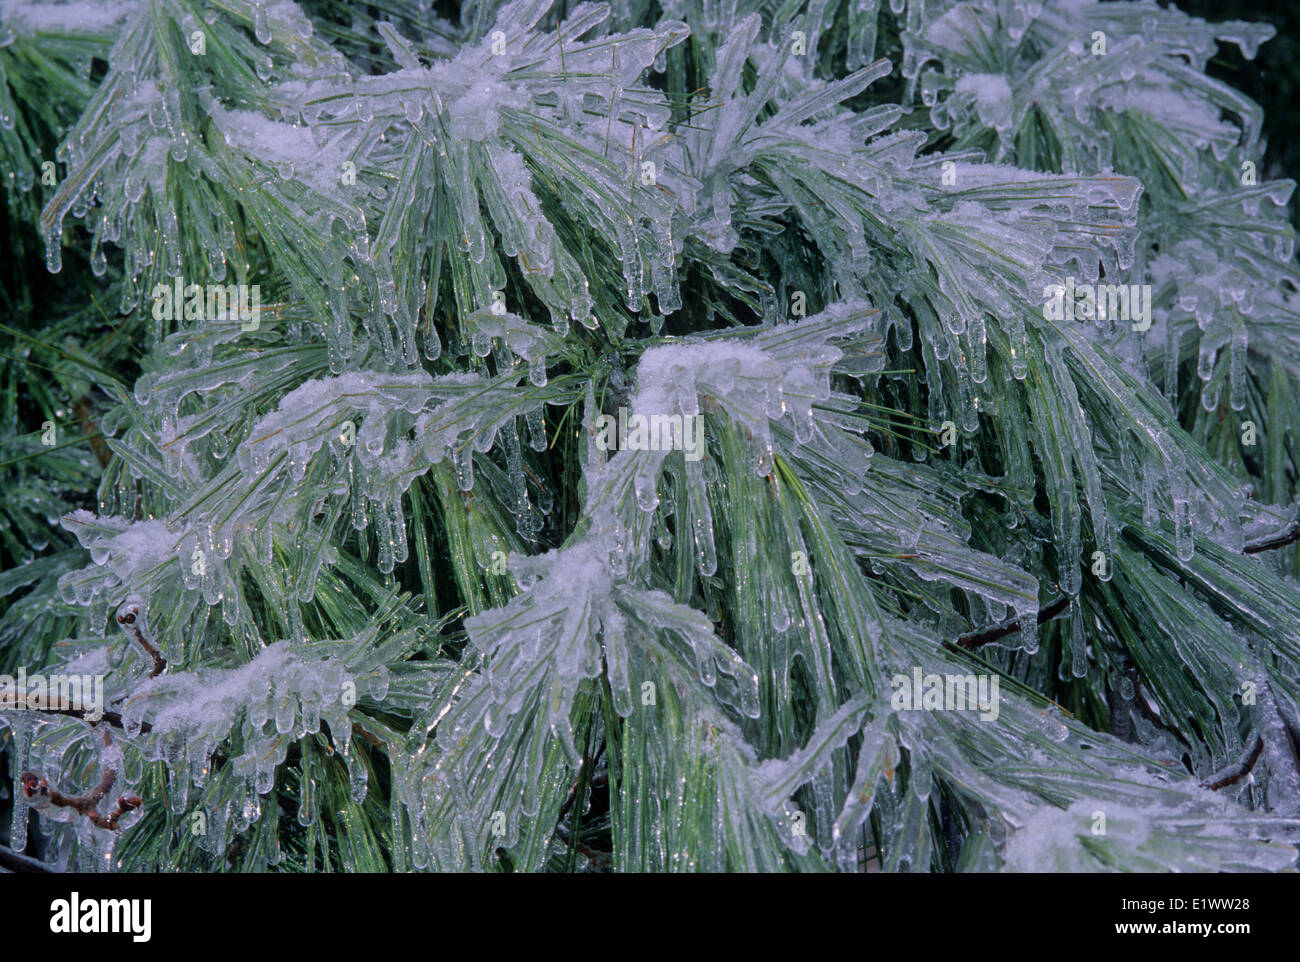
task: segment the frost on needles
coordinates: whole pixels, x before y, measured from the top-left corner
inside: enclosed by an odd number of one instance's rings
[[[1260,108],[1204,71],[1222,41],[1252,57],[1270,27],[1208,23],[1156,4],[966,0],[765,4],[476,2],[451,21],[404,0],[374,10],[329,2],[160,0],[99,5],[0,0],[0,157],[8,218],[40,245],[33,258],[61,277],[57,297],[26,286],[13,300],[31,332],[0,374],[30,382],[3,428],[21,456],[5,461],[8,570],[0,575],[0,671],[88,672],[105,678],[105,714],[0,710],[0,749],[14,778],[5,844],[24,849],[33,805],[45,860],[62,867],[137,870],[1278,870],[1294,867],[1300,832],[1300,597],[1294,577],[1300,337],[1289,181],[1265,178]],[[151,310],[154,290],[258,285],[261,322]],[[1071,321],[1044,308],[1045,289],[1149,288],[1149,326],[1094,311]],[[894,698],[910,679],[976,679],[999,681],[995,713]],[[84,794],[107,774],[140,805],[97,820],[28,787]],[[703,427],[700,453],[669,429],[665,444],[612,444],[600,426],[623,419]],[[64,440],[93,433],[84,450],[41,442],[46,405]]]

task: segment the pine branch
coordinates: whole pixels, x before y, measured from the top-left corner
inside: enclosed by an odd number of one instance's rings
[[[1247,544],[1242,550],[1247,554],[1254,554],[1285,547],[1300,540],[1300,522],[1296,522],[1289,530],[1282,534]]]
[[[0,870],[18,874],[44,874],[54,872],[48,866],[38,860],[15,851],[0,844]]]
[[[959,636],[954,645],[964,650],[973,650],[1006,637],[1021,630],[1021,621],[1017,620],[1001,626]],[[1070,602],[1068,597],[1063,596],[1050,604],[1040,609],[1036,616],[1036,623],[1041,625],[1053,619],[1066,610]]]
[[[138,603],[129,602],[120,608],[116,616],[119,624],[123,629],[144,651],[151,658],[153,667],[148,677],[152,678],[156,677],[166,670],[167,664],[160,651],[144,636],[140,607]]]
[[[70,808],[84,816],[99,828],[115,831],[122,816],[140,807],[144,802],[136,795],[123,795],[118,798],[115,810],[106,816],[99,811],[99,804],[112,788],[119,774],[110,768],[105,767],[96,786],[83,796],[66,795],[49,785],[48,780],[27,771],[18,776],[25,797],[35,802]],[[113,744],[107,729],[101,729],[104,746],[108,748]]]
[[[653,4],[471,3],[456,15],[233,0],[195,35],[193,0],[157,0],[59,25],[60,7],[16,5],[0,55],[0,168],[13,173],[3,201],[18,238],[36,229],[58,283],[36,282],[20,249],[1,286],[15,349],[0,353],[3,474],[0,645],[8,664],[81,664],[112,673],[116,710],[94,720],[105,743],[94,787],[69,795],[82,770],[36,774],[22,752],[80,763],[86,728],[29,716],[33,736],[8,739],[15,819],[36,802],[58,857],[80,857],[86,823],[109,830],[115,863],[133,871],[231,866],[371,871],[604,868],[701,871],[860,870],[868,836],[871,869],[1293,869],[1291,813],[1295,763],[1277,707],[1300,703],[1300,592],[1273,567],[1224,550],[1222,536],[1288,526],[1288,453],[1244,462],[1225,433],[1227,408],[1283,440],[1300,396],[1288,182],[1251,182],[1263,157],[1258,107],[1203,73],[1222,40],[1253,49],[1269,30],[1190,19],[1173,8],[1087,3],[1017,9],[1014,42],[994,5],[914,5],[864,18],[829,5],[807,50],[803,8],[730,7],[681,24]],[[1252,749],[1212,778],[1183,772],[1127,728],[1157,726],[1191,758],[1231,758],[1241,737],[1221,694],[1264,641],[1271,657]],[[978,712],[893,711],[885,679],[944,676],[996,643],[1001,692]],[[196,844],[120,827],[141,801],[121,792],[126,771],[163,786],[194,777],[213,820]],[[1040,653],[1035,632],[1077,604],[1099,559],[1113,577],[1087,584],[1088,617]],[[1078,846],[1073,824],[1111,799],[1136,823]],[[124,596],[116,620],[149,667],[111,657],[98,619]],[[1135,316],[1118,318],[1036,294],[1055,281]],[[935,643],[930,624],[964,624],[978,610],[1006,612],[1005,621]],[[1262,806],[1228,806],[1213,792],[1255,776]],[[1247,556],[1300,543],[1295,525],[1245,546]],[[269,796],[287,803],[273,833],[245,803]],[[164,659],[160,639],[183,639],[188,671]],[[91,294],[120,291],[118,324]],[[52,181],[38,161],[66,137]],[[58,445],[65,418],[91,436]],[[898,63],[930,64],[914,78],[889,77]]]
[[[1249,775],[1264,751],[1264,741],[1262,736],[1257,736],[1256,742],[1243,760],[1230,771],[1203,783],[1205,787],[1211,790],[1217,790],[1237,783]]]

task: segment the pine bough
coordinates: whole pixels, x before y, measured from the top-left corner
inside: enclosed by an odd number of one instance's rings
[[[3,710],[12,849],[24,850],[35,805],[45,860],[60,867],[141,870],[1277,870],[1294,867],[1300,831],[1300,600],[1294,532],[1300,332],[1288,182],[1263,179],[1259,108],[1204,72],[1222,40],[1251,56],[1270,28],[1203,22],[1151,3],[872,0],[784,5],[666,0],[656,21],[645,4],[468,3],[454,23],[402,2],[384,5],[388,21],[335,0],[70,4],[0,3],[0,142],[10,219],[44,239],[47,269],[85,279],[59,323],[28,307],[29,339],[58,374],[53,396],[88,400],[103,459],[49,448],[9,403],[5,556],[0,667],[104,676],[104,715]],[[1099,311],[1067,321],[1043,309],[1043,293],[1063,284],[1150,285],[1148,328]],[[596,422],[622,408],[632,416],[703,420],[705,458],[656,444],[597,445]],[[261,320],[150,307],[176,283],[260,285]],[[904,682],[975,677],[1000,681],[995,712],[896,697]],[[86,291],[111,288],[124,337],[87,349]],[[71,797],[103,781],[129,792],[116,812],[54,800],[37,779]]]

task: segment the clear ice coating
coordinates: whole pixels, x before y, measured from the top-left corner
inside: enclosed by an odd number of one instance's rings
[[[63,242],[87,241],[93,276],[122,279],[121,309],[147,318],[145,371],[100,423],[112,453],[93,510],[49,511],[87,552],[56,559],[54,589],[31,603],[81,609],[68,663],[103,672],[121,728],[107,744],[81,719],[4,712],[18,764],[83,786],[114,765],[129,788],[165,777],[172,816],[203,808],[211,853],[278,810],[272,792],[292,781],[302,828],[376,798],[371,752],[389,756],[394,868],[484,869],[506,848],[528,869],[546,865],[567,794],[592,754],[614,724],[634,777],[613,812],[625,847],[618,867],[770,870],[822,863],[855,870],[869,829],[885,868],[927,868],[940,847],[927,806],[955,785],[986,819],[968,868],[1276,869],[1294,864],[1296,767],[1283,747],[1300,693],[1293,582],[1242,550],[1293,528],[1295,509],[1263,501],[1181,424],[1179,378],[1198,392],[1193,415],[1243,421],[1261,402],[1289,410],[1297,299],[1289,181],[1265,181],[1259,107],[1202,72],[1222,39],[1252,56],[1271,28],[1207,23],[1152,3],[848,1],[785,11],[667,0],[653,26],[625,4],[469,4],[466,23],[355,14],[373,51],[347,54],[289,0],[230,0],[202,16],[209,43],[245,58],[239,98],[213,56],[171,56],[199,24],[190,3],[0,3],[0,150],[24,193],[40,173],[22,153],[5,49],[66,34],[101,51],[109,70],[61,145],[39,226],[51,272],[63,271]],[[1055,598],[1063,605],[1058,681],[1108,679],[1114,738],[1091,730],[1006,683],[993,725],[968,714],[893,710],[895,679],[974,670],[945,646],[965,631],[994,631],[979,671],[1004,677],[1040,651],[1038,611]],[[265,286],[259,325],[220,311],[161,311],[152,284]],[[1051,317],[1043,292],[1065,284],[1151,288],[1136,316]],[[104,634],[115,605],[130,596],[151,614],[169,669],[152,680]],[[112,841],[63,809],[41,809],[57,853],[103,867]],[[1126,674],[1122,647],[1144,645],[1146,660],[1195,664],[1207,683],[1157,691]],[[1247,755],[1237,711],[1268,742],[1263,764],[1232,800],[1199,787]],[[1094,592],[1145,618],[1151,639],[1095,639]],[[671,425],[650,444],[601,449],[599,419]],[[1177,739],[1148,718],[1154,696],[1164,724],[1210,712],[1183,778]],[[892,457],[890,435],[927,438],[951,423],[954,440]],[[1022,144],[1034,124],[1053,129],[1060,156],[1030,156]],[[11,845],[23,847],[28,805],[15,781]],[[437,632],[458,621],[469,644],[447,658]],[[1269,440],[1270,473],[1286,490],[1285,450]],[[1260,692],[1252,711],[1230,698],[1242,675]],[[567,449],[578,453],[559,484],[547,471]],[[686,426],[700,423],[701,457],[686,456]],[[1090,837],[1096,806],[1109,810],[1107,839]],[[465,610],[439,623],[449,584]],[[678,90],[693,57],[702,89]],[[883,87],[903,100],[858,109]]]
[[[192,779],[193,786],[202,788],[213,765],[213,755],[235,728],[239,730],[245,753],[229,761],[258,795],[268,793],[274,772],[295,740],[319,732],[324,721],[335,745],[346,757],[353,732],[348,710],[359,691],[367,695],[375,684],[369,678],[361,682],[334,657],[323,658],[283,640],[266,647],[245,665],[229,670],[207,669],[192,673],[168,673],[141,684],[124,703],[121,717],[126,733],[138,736],[136,742],[146,760],[163,760]]]

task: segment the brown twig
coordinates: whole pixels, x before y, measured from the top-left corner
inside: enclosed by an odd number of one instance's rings
[[[120,627],[141,646],[153,661],[153,668],[148,678],[155,678],[166,669],[167,664],[157,647],[147,640],[142,630],[143,624],[140,614],[140,603],[129,600],[118,609],[117,618]]]
[[[39,861],[0,844],[0,871],[20,874],[52,873],[53,870],[43,863]]]
[[[352,726],[353,732],[360,734],[363,738],[373,746],[382,749],[385,747],[384,742],[375,735],[364,728],[359,722],[354,722]]]
[[[600,862],[604,856],[581,841],[573,841],[573,848],[592,862]],[[562,825],[557,827],[557,834],[563,842],[567,843],[571,842],[568,830]]]
[[[89,793],[79,796],[66,795],[49,785],[48,780],[29,772],[21,773],[20,780],[24,794],[30,800],[44,800],[57,807],[71,808],[86,817],[97,827],[116,831],[121,816],[141,806],[143,801],[136,795],[118,796],[116,810],[106,816],[99,811],[99,804],[112,788],[117,778],[117,773],[109,768],[104,768],[99,783]],[[109,747],[112,743],[107,729],[101,729],[105,747]]]
[[[1203,787],[1215,790],[1234,784],[1240,781],[1250,773],[1263,752],[1264,744],[1262,736],[1257,736],[1257,740],[1250,754],[1241,765],[1237,771],[1219,778],[1211,782],[1203,783]]]
[[[80,422],[84,433],[88,438],[93,452],[101,467],[107,467],[112,455],[103,440],[102,434],[92,419],[91,410],[85,397],[73,404],[73,412]]]
[[[1017,620],[1008,624],[960,636],[956,641],[956,646],[965,650],[972,650],[1000,639],[1021,630],[1021,621]],[[1039,625],[1046,623],[1064,611],[1069,604],[1069,597],[1063,596],[1051,604],[1039,610],[1035,619]]]
[[[144,634],[139,601],[129,598],[118,610],[116,617],[120,628],[144,650],[154,664],[148,678],[155,678],[166,669],[167,663],[158,648],[149,641]],[[86,709],[63,709],[47,708],[46,712],[90,721],[95,724],[102,722],[125,732],[125,726],[119,713],[105,710],[98,719],[88,719]],[[153,728],[149,723],[142,721],[139,730],[141,734],[150,732]]]
[[[1286,533],[1246,545],[1242,551],[1247,554],[1254,554],[1287,546],[1300,540],[1300,523],[1297,523]]]
[[[134,599],[128,599],[118,610],[116,617],[119,625],[145,652],[153,663],[153,667],[148,677],[152,679],[165,671],[167,664],[159,649],[148,640],[143,631],[143,621],[140,614],[140,602]],[[125,726],[119,712],[103,711],[99,718],[87,718],[87,709],[61,709],[51,708],[42,709],[50,714],[57,714],[86,720],[96,724],[102,722],[125,732]],[[142,722],[139,730],[142,734],[152,731],[152,726],[147,722]]]

